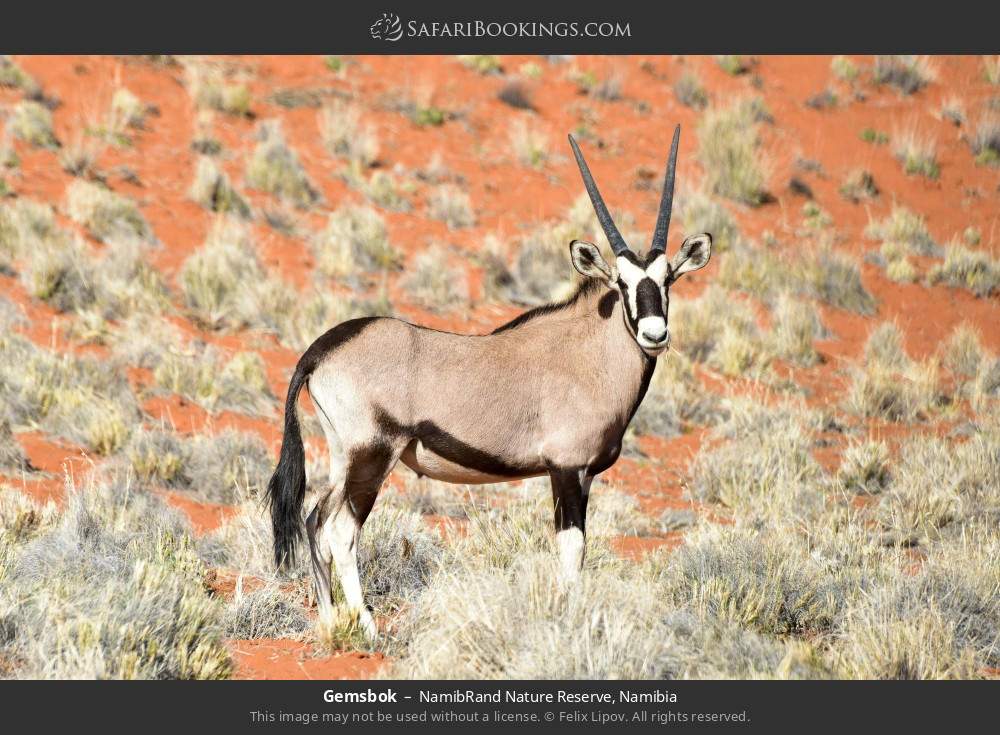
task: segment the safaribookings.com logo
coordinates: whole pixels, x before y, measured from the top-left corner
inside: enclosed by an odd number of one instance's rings
[[[590,37],[596,38],[631,37],[630,23],[619,21],[524,21],[516,22],[452,21],[446,22],[409,20],[404,25],[399,16],[393,13],[383,13],[381,17],[369,27],[372,39],[393,42],[405,36],[409,38],[482,38],[486,37],[559,38]]]

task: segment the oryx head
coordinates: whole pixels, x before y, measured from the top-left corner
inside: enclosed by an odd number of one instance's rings
[[[711,253],[711,235],[704,233],[687,237],[672,260],[666,256],[666,242],[672,207],[676,161],[680,130],[679,124],[675,130],[667,164],[661,202],[649,252],[641,256],[630,250],[612,219],[577,143],[570,134],[569,139],[585,185],[600,223],[615,255],[614,266],[607,263],[596,246],[591,243],[575,240],[570,245],[572,264],[582,275],[601,279],[620,294],[625,323],[638,344],[648,356],[656,356],[667,348],[670,338],[667,319],[669,302],[668,291],[670,286],[681,274],[702,268],[708,263]]]

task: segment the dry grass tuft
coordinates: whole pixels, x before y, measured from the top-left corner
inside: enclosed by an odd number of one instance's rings
[[[388,270],[397,268],[401,261],[401,256],[389,241],[385,222],[375,210],[369,207],[344,204],[329,215],[326,228],[313,239],[313,249],[319,269],[326,275],[344,278],[359,270],[365,271]]]
[[[331,105],[324,107],[318,114],[319,128],[324,145],[330,154],[343,158],[362,168],[370,167],[377,163],[380,150],[379,140],[374,126],[370,123],[363,123],[361,110],[358,106],[342,101],[336,101]]]
[[[27,142],[36,147],[55,149],[59,148],[60,144],[53,129],[51,111],[41,103],[31,100],[22,100],[14,108],[7,122],[6,129],[7,134]]]
[[[900,162],[907,174],[912,175],[921,175],[931,179],[937,179],[940,174],[940,167],[937,161],[937,146],[933,138],[919,134],[914,127],[894,133],[892,146],[894,155]]]
[[[932,267],[928,277],[931,284],[943,283],[948,286],[967,289],[979,297],[987,297],[1000,290],[1000,262],[983,251],[970,249],[957,243],[946,246],[944,262]]]
[[[242,196],[234,188],[226,174],[212,158],[203,155],[198,161],[196,172],[189,193],[192,199],[200,205],[213,212],[225,214],[232,214],[246,219],[251,216],[251,211],[249,206]]]
[[[296,153],[286,143],[279,121],[272,120],[261,124],[258,133],[259,142],[247,161],[245,174],[247,186],[272,194],[302,209],[309,209],[321,201],[321,194],[313,185],[301,164]]]
[[[707,185],[714,193],[750,206],[757,206],[768,200],[767,182],[771,168],[759,148],[759,110],[751,100],[741,100],[728,107],[709,110],[704,114],[698,128],[699,151],[698,157],[705,169]]]
[[[66,507],[60,517],[25,542],[13,545],[5,574],[0,579],[0,599],[6,634],[0,649],[19,677],[57,679],[215,679],[228,677],[231,666],[223,639],[222,610],[207,594],[201,580],[206,570],[195,554],[183,520],[154,496],[138,492],[120,477],[90,479],[81,490],[71,486]]]
[[[522,165],[537,169],[543,167],[549,156],[549,137],[545,132],[534,125],[527,118],[519,117],[512,122],[509,128],[508,137],[511,148],[516,158]]]
[[[451,230],[474,226],[475,222],[475,216],[469,195],[465,191],[454,185],[447,184],[433,188],[427,198],[428,213],[430,217],[445,222]]]
[[[403,287],[418,304],[433,310],[446,310],[466,305],[469,299],[469,285],[464,267],[449,264],[447,253],[441,246],[432,246],[431,248],[417,255],[409,268],[403,280]]]
[[[67,210],[71,219],[88,229],[95,238],[101,241],[130,238],[148,241],[152,239],[152,232],[148,224],[133,201],[98,184],[77,180],[72,183],[67,190]]]
[[[865,365],[854,368],[845,406],[849,411],[865,417],[897,422],[909,422],[928,417],[942,403],[937,364],[931,360],[920,363],[912,361],[904,351],[900,331],[894,324],[885,322],[871,332],[866,346]]]
[[[902,94],[907,95],[915,93],[932,82],[935,78],[935,71],[930,61],[929,57],[912,55],[877,55],[875,59],[873,70],[874,81],[878,84],[887,84],[895,88]]]

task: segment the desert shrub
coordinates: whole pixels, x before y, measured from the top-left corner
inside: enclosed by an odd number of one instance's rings
[[[865,364],[854,368],[846,400],[846,408],[861,416],[899,422],[910,422],[927,415],[940,404],[941,397],[938,387],[938,371],[935,363],[931,361],[920,363],[912,361],[903,349],[901,335],[895,324],[883,323],[869,334],[865,352]]]
[[[683,72],[674,85],[674,94],[679,103],[697,110],[704,109],[708,104],[709,100],[708,95],[699,77],[694,72],[688,71]]]
[[[212,346],[189,345],[185,351],[171,350],[159,355],[153,371],[153,379],[157,388],[184,396],[211,412],[231,410],[253,415],[258,414],[270,415],[273,411],[276,400],[268,385],[262,359],[257,353],[239,353],[227,358]]]
[[[251,214],[250,207],[232,185],[227,175],[212,158],[203,155],[198,161],[195,176],[190,189],[189,194],[194,201],[213,212],[236,215],[245,218],[249,218]]]
[[[11,474],[25,472],[31,470],[31,464],[25,455],[11,429],[9,421],[5,419],[0,421],[0,473]]]
[[[703,425],[712,423],[719,418],[722,411],[719,399],[712,392],[705,390],[695,376],[691,359],[684,352],[673,352],[660,359],[646,394],[636,413],[630,427],[640,434],[655,434],[668,437],[680,434],[691,424]]]
[[[37,428],[78,443],[99,454],[111,454],[125,444],[140,411],[136,400],[121,370],[108,369],[107,363],[91,357],[77,357],[71,354],[58,355],[38,347],[19,335],[8,333],[0,337],[4,358],[0,363],[0,392],[5,416],[13,426]]]
[[[930,283],[935,284],[943,283],[948,286],[967,289],[979,297],[986,297],[1000,290],[1000,262],[983,251],[969,249],[957,243],[946,246],[944,262],[934,266],[928,275]]]
[[[940,174],[940,167],[937,161],[936,144],[932,137],[921,136],[915,129],[911,128],[904,131],[895,133],[892,146],[894,155],[900,162],[905,172],[911,175],[921,175],[931,179],[936,179]]]
[[[529,88],[519,81],[515,80],[504,85],[497,94],[497,99],[514,109],[535,111],[535,107],[530,90]]]
[[[831,61],[831,71],[836,78],[849,83],[853,83],[858,77],[860,72],[856,64],[850,59],[844,56],[835,56]]]
[[[321,200],[321,194],[313,185],[301,164],[296,153],[286,143],[280,124],[276,121],[270,121],[260,126],[258,134],[259,141],[247,162],[245,174],[247,186],[272,194],[302,209],[309,209]]]
[[[717,64],[723,71],[730,75],[735,76],[748,72],[752,67],[752,59],[740,55],[730,54],[728,55],[717,55],[714,57]]]
[[[146,107],[136,95],[126,88],[120,87],[115,92],[112,98],[111,105],[112,115],[124,125],[129,127],[141,129],[143,127],[146,113]]]
[[[757,113],[751,101],[741,100],[726,108],[708,110],[703,116],[698,128],[699,149],[698,157],[705,169],[707,185],[714,193],[751,206],[758,206],[768,198],[767,187],[769,168],[760,151]]]
[[[313,240],[312,244],[318,267],[325,275],[345,277],[358,270],[367,271],[393,269],[399,266],[401,257],[389,241],[385,222],[378,213],[369,207],[345,204],[330,214],[326,226]]]
[[[434,310],[453,308],[467,302],[469,297],[467,278],[463,267],[449,265],[446,251],[439,246],[434,246],[416,256],[412,265],[408,269],[403,281],[403,287],[418,304]]]
[[[429,217],[445,222],[450,229],[455,229],[473,226],[475,222],[475,216],[469,195],[464,191],[456,186],[446,184],[433,189],[427,199]]]
[[[30,94],[38,89],[37,82],[25,71],[12,59],[6,55],[0,55],[0,87],[17,88]]]
[[[5,127],[8,134],[25,141],[36,147],[55,149],[60,146],[53,129],[51,111],[41,103],[31,100],[22,100],[13,109]]]
[[[309,628],[310,621],[305,610],[302,606],[292,601],[289,595],[278,586],[272,583],[248,592],[243,589],[242,578],[238,581],[236,592],[232,600],[227,604],[223,618],[223,625],[226,637],[232,639],[246,640],[262,638],[282,638],[299,635]]]
[[[819,299],[833,306],[863,314],[873,313],[876,301],[863,285],[859,268],[853,258],[823,246],[786,256],[767,250],[746,247],[734,249],[720,266],[719,282],[728,288],[736,288],[762,298],[772,298],[784,290]]]
[[[108,189],[101,185],[77,179],[67,188],[67,210],[71,219],[83,226],[98,240],[129,239],[150,240],[152,236],[151,229],[133,201]]]
[[[814,515],[824,508],[824,500],[814,485],[822,471],[810,454],[813,441],[811,430],[793,409],[776,410],[754,404],[750,398],[731,401],[729,420],[713,430],[713,437],[735,439],[701,451],[692,462],[687,492],[696,500],[721,504],[748,518],[765,517],[772,514],[804,516]]]
[[[508,130],[508,140],[515,157],[522,165],[534,168],[541,168],[549,157],[549,139],[547,134],[525,118],[520,117],[512,121]]]
[[[933,539],[946,530],[960,533],[963,526],[975,521],[995,523],[1000,514],[1000,498],[995,481],[1000,468],[1000,437],[994,430],[976,433],[966,442],[952,443],[933,437],[915,437],[902,446],[900,460],[894,469],[892,480],[877,509],[877,517],[887,534],[887,542],[903,545],[911,545]]]
[[[850,444],[843,452],[837,480],[845,491],[854,493],[875,494],[880,493],[888,484],[891,478],[888,447],[881,441],[866,440]]]
[[[58,521],[16,549],[7,574],[0,581],[0,596],[9,608],[5,623],[8,633],[2,645],[5,658],[15,663],[15,675],[26,678],[83,679],[214,679],[227,677],[231,669],[223,638],[220,607],[207,595],[201,579],[206,570],[195,554],[183,520],[153,495],[137,492],[119,477],[90,480],[83,489],[71,488],[66,507]]]
[[[769,335],[771,349],[778,356],[801,365],[814,365],[820,357],[813,346],[813,341],[824,336],[825,332],[817,310],[811,302],[798,299],[786,293],[779,296],[772,310],[773,325]]]
[[[704,189],[690,189],[682,191],[676,202],[676,210],[684,226],[684,231],[690,233],[707,232],[712,235],[714,249],[723,252],[742,242],[742,237],[737,225],[726,207],[718,202]]]
[[[1000,115],[993,113],[982,115],[977,122],[974,132],[969,140],[969,144],[976,158],[977,164],[995,166],[1000,165]]]
[[[852,169],[847,175],[839,188],[840,194],[850,201],[857,203],[863,200],[869,200],[877,198],[880,192],[871,173],[863,169]]]
[[[251,92],[246,84],[228,80],[224,69],[221,64],[216,64],[200,59],[186,59],[184,63],[187,79],[188,90],[197,108],[214,110],[241,117],[249,116],[251,109]]]
[[[873,67],[873,79],[878,84],[887,84],[897,89],[900,93],[907,95],[915,93],[934,80],[935,74],[928,57],[924,56],[904,55],[877,55]]]
[[[266,447],[256,435],[232,430],[226,430],[214,435],[183,437],[163,429],[140,429],[135,432],[124,452],[125,458],[137,478],[144,483],[189,491],[210,502],[231,502],[237,498],[259,496],[273,468],[271,456]]]
[[[370,123],[363,123],[360,107],[338,100],[325,107],[318,113],[319,127],[323,143],[330,154],[343,158],[362,167],[370,167],[378,161],[380,146],[374,126]]]
[[[458,60],[463,66],[480,74],[485,75],[499,74],[502,70],[500,57],[495,55],[458,55]]]
[[[203,325],[214,328],[238,324],[237,302],[240,294],[246,288],[262,281],[264,277],[263,269],[247,228],[232,218],[219,218],[213,224],[202,248],[187,258],[181,270],[180,281],[185,304],[195,318]]]
[[[805,549],[795,537],[773,533],[759,534],[747,529],[704,527],[676,551],[674,559],[676,580],[672,580],[670,593],[678,600],[691,605],[708,617],[729,621],[758,632],[774,635],[813,635],[823,633],[831,628],[842,603],[836,583],[822,564],[810,559]]]
[[[985,356],[981,341],[980,332],[974,327],[964,322],[958,326],[941,346],[940,352],[943,365],[954,374],[965,378],[972,377],[977,374]]]
[[[940,255],[940,249],[927,228],[925,218],[900,205],[895,205],[888,216],[880,221],[872,220],[867,227],[865,233],[867,237],[887,243],[901,244],[910,253],[918,255]]]
[[[773,356],[757,324],[752,310],[745,304],[732,300],[723,289],[711,285],[698,299],[691,301],[675,300],[671,322],[679,350],[692,360],[705,363],[730,376],[761,376],[766,373]]]

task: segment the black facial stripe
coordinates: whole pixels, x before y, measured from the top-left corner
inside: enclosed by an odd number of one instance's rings
[[[646,277],[639,281],[636,288],[636,294],[637,318],[640,319],[646,317],[664,317],[662,294],[660,289],[654,281],[650,278]]]
[[[627,284],[620,276],[617,282],[623,298],[623,314],[633,334],[636,333],[638,323],[636,317],[632,314]]]

